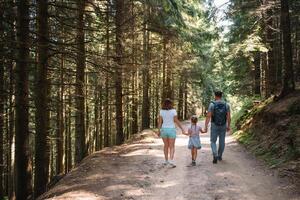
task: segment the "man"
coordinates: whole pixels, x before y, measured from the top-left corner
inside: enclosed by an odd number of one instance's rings
[[[216,93],[215,91],[215,101],[211,102],[209,106],[208,111],[206,118],[205,125],[205,132],[207,131],[208,125],[211,120],[211,134],[210,139],[211,143],[211,147],[213,155],[213,163],[216,164],[218,160],[221,161],[225,146],[225,139],[226,131],[230,131],[231,116],[230,113],[230,107],[227,103],[222,100],[222,93],[221,91],[217,91]],[[219,136],[219,147],[217,151],[217,148],[216,141]]]

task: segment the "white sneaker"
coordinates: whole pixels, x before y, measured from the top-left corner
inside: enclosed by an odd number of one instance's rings
[[[167,160],[163,162],[163,166],[167,166],[169,163],[169,161]]]
[[[176,166],[175,162],[173,161],[175,160],[170,160],[169,163],[169,165],[173,168],[177,167]]]

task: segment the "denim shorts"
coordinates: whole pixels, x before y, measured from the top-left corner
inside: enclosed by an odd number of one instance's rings
[[[176,129],[174,128],[162,128],[160,129],[161,137],[162,138],[170,138],[175,139],[176,137]]]

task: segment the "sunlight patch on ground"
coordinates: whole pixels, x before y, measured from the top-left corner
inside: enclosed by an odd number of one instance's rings
[[[158,188],[165,188],[172,187],[178,184],[176,181],[170,181],[166,182],[163,182],[159,184],[156,184],[155,187]]]
[[[151,150],[152,151],[151,156],[159,157],[160,158],[164,156],[161,154],[161,150],[159,149],[160,150],[154,149],[143,149],[141,150],[136,150],[123,155],[121,155],[121,157],[125,157],[140,156],[147,156],[149,154],[149,150]]]
[[[128,196],[140,196],[145,195],[145,193],[143,189],[133,189],[125,191],[125,195]]]

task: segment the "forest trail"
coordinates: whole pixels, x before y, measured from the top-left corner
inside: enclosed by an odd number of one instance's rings
[[[39,199],[68,200],[66,199],[79,200],[87,199],[90,200],[111,199],[116,200],[120,199],[137,200],[163,200],[168,199],[181,200],[185,199],[192,200],[196,199],[205,200],[291,200],[300,199],[297,195],[286,192],[288,187],[284,180],[277,178],[275,174],[258,161],[233,139],[231,135],[227,136],[224,160],[216,165],[212,165],[209,137],[209,133],[203,134],[201,138],[203,147],[198,153],[197,166],[190,167],[190,153],[187,147],[188,137],[183,135],[179,134],[176,143],[176,149],[175,156],[177,167],[172,169],[167,167],[162,166],[163,157],[162,146],[162,141],[158,138],[154,137],[150,130],[143,133],[149,136],[140,141],[118,147],[106,149],[100,152],[95,153],[85,159],[80,166],[76,168],[65,177],[52,189],[45,194]],[[187,122],[184,126],[188,126]]]

